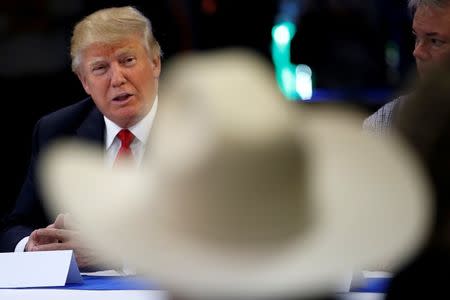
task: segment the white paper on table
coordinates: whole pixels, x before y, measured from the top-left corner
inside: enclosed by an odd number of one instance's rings
[[[17,288],[40,287],[63,286],[69,283],[81,283],[82,279],[72,250],[59,250],[55,251],[20,252],[0,253],[0,288]]]

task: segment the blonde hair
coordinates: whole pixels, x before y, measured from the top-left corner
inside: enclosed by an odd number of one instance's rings
[[[149,56],[161,56],[161,51],[160,46],[153,34],[150,20],[134,7],[128,6],[124,7],[114,7],[99,10],[89,15],[76,24],[71,40],[71,48],[70,52],[72,60],[72,70],[76,73],[81,62],[81,55],[82,51],[92,44],[97,42],[110,44],[132,35],[139,35],[143,40]]]

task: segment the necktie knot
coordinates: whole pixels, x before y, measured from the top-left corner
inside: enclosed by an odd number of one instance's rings
[[[134,135],[127,129],[122,129],[117,135],[119,139],[121,142],[121,148],[129,148],[134,138]]]

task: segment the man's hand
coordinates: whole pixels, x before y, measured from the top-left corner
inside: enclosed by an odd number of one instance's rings
[[[32,248],[28,251],[39,251],[62,250],[73,250],[77,261],[77,263],[80,269],[88,269],[92,267],[96,264],[96,260],[91,250],[83,246],[80,240],[78,232],[74,230],[53,228],[45,228],[43,229],[39,229],[34,232],[38,243],[32,246]],[[38,242],[43,240],[48,243],[40,243]],[[52,241],[50,243],[47,241]]]
[[[70,219],[67,214],[61,214],[54,220],[56,221],[45,228],[43,228],[33,231],[25,248],[26,251],[39,251],[62,250],[73,250],[78,266],[82,270],[88,270],[94,268],[96,264],[98,264],[91,250],[83,246],[78,231],[71,229]]]
[[[25,251],[35,251],[37,250],[33,250],[36,246],[41,245],[49,244],[58,243],[58,240],[52,239],[38,234],[38,230],[35,230],[30,234],[29,239],[25,247]],[[65,219],[67,215],[65,214],[59,214],[55,220],[55,222],[47,226],[47,228],[53,228],[64,229],[65,227],[64,228]]]

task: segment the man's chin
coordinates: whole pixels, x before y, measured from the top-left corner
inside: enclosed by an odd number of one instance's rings
[[[419,79],[423,79],[423,78],[437,69],[441,67],[442,64],[440,63],[435,63],[437,64],[422,66],[418,65],[417,70],[418,77]]]
[[[429,70],[426,70],[429,68],[422,68],[424,67],[420,68],[418,66],[417,71],[417,75],[419,79],[425,78],[424,77],[426,73],[429,73]]]
[[[119,120],[116,122],[114,122],[122,128],[129,128],[137,124],[141,119],[139,116],[135,115],[132,116],[118,119]]]

